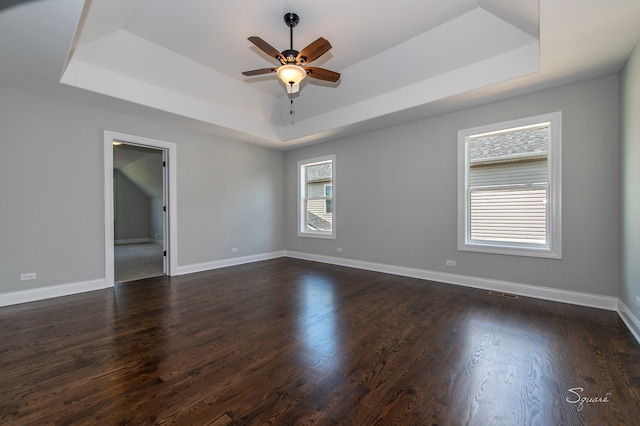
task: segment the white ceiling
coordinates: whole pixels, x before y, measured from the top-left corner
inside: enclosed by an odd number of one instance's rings
[[[405,0],[295,1],[109,0],[32,0],[0,11],[0,84],[196,129],[241,140],[282,149],[363,132],[489,101],[619,71],[640,36],[640,0]],[[322,35],[334,48],[311,64],[342,73],[342,78],[336,84],[306,78],[294,100],[293,121],[284,86],[273,74],[245,78],[240,72],[277,64],[246,39],[257,35],[281,51],[289,47],[289,29],[282,18],[286,12],[297,12],[301,21],[294,30],[294,49],[299,50]]]

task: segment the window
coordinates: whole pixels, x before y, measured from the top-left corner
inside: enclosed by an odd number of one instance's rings
[[[458,131],[458,250],[541,257],[561,258],[561,113],[557,112],[524,119]]]
[[[298,162],[298,185],[299,191],[298,208],[298,235],[307,237],[324,238],[335,238],[335,155]]]

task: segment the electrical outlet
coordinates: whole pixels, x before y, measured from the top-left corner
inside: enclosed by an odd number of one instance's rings
[[[237,248],[233,248],[231,249],[232,253],[236,253],[240,250]]]
[[[21,281],[30,280],[35,280],[36,278],[36,273],[34,272],[32,273],[24,273],[20,275],[20,279]]]
[[[337,250],[338,253],[342,253],[343,251],[344,250],[340,247],[338,247]]]
[[[446,260],[446,266],[452,267],[456,266],[456,264],[455,260]]]

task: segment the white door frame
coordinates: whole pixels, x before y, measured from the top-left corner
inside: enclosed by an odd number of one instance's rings
[[[177,275],[177,162],[177,147],[174,143],[119,133],[105,130],[104,135],[104,194],[105,216],[105,287],[113,287],[115,279],[114,274],[114,249],[113,196],[113,142],[118,141],[128,144],[163,150],[166,155],[166,165],[164,169],[167,175],[165,190],[168,196],[166,199],[167,215],[166,225],[168,229],[164,236],[165,244],[168,248],[167,253],[168,276]]]

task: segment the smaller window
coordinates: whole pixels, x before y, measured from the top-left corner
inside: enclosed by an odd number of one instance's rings
[[[335,155],[323,157],[298,162],[298,236],[335,239]]]

